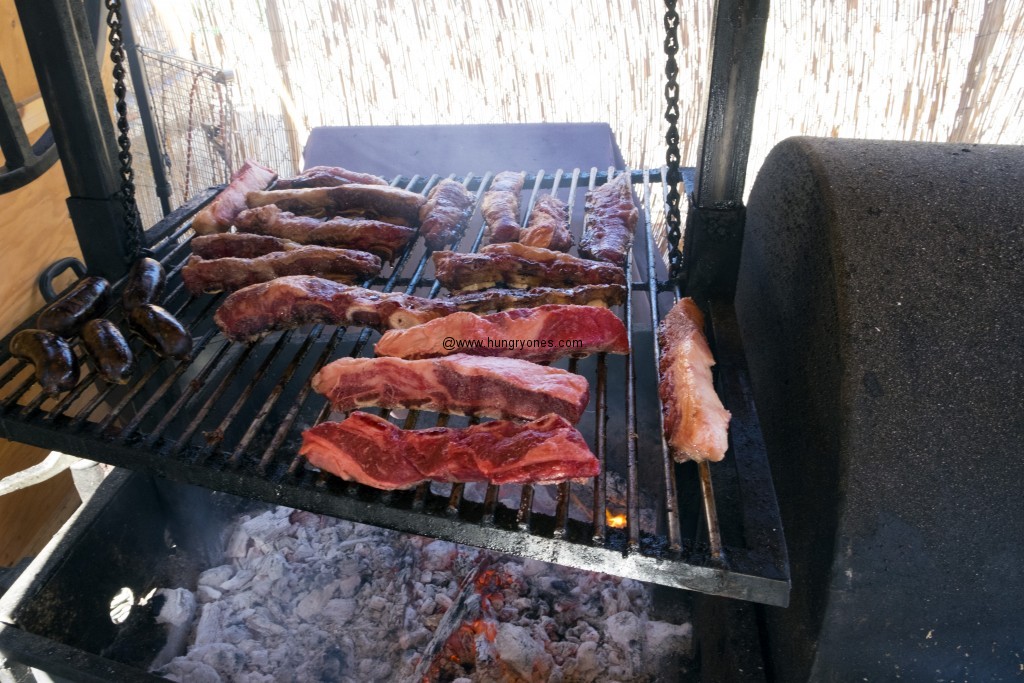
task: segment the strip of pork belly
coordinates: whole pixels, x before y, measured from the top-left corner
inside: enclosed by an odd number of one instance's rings
[[[205,292],[234,291],[251,285],[270,281],[283,276],[298,275],[310,275],[338,281],[349,282],[366,279],[379,273],[382,265],[379,258],[365,252],[314,246],[298,246],[288,251],[271,253],[255,258],[235,258],[231,257],[209,260],[191,256],[181,272],[184,283],[189,292],[196,294]]]
[[[529,290],[490,290],[442,299],[431,299],[396,293],[387,293],[341,284],[312,276],[291,276],[249,286],[229,295],[215,314],[215,321],[226,337],[234,341],[251,341],[273,331],[296,328],[306,324],[361,325],[381,330],[406,328],[463,310],[477,313],[512,308],[550,304],[620,305],[624,301],[625,287],[613,285],[594,285],[565,289],[540,288]]]
[[[711,368],[715,363],[703,331],[704,323],[703,315],[691,298],[683,298],[675,305],[662,322],[658,332],[661,349],[659,394],[661,399],[666,440],[676,461],[695,460],[722,461],[728,446],[728,426],[731,416],[724,407],[714,389]]]
[[[196,256],[203,259],[217,259],[230,257],[241,258],[254,258],[276,252],[286,251],[302,246],[296,242],[276,237],[241,233],[220,233],[194,237],[191,243],[192,252]]]
[[[235,220],[236,229],[248,233],[269,236],[291,240],[298,243],[340,248],[357,249],[375,254],[392,263],[396,257],[417,234],[416,229],[375,220],[342,217],[320,218],[299,215],[286,211],[272,204],[242,211]]]
[[[331,187],[349,183],[369,185],[388,185],[387,180],[375,175],[350,171],[340,167],[324,166],[313,166],[292,178],[278,179],[273,189],[293,189],[317,187]]]
[[[483,196],[481,204],[481,212],[485,221],[489,243],[517,242],[522,228],[519,221],[520,211],[520,195],[525,179],[525,173],[507,172],[498,173]]]
[[[553,287],[592,284],[612,284],[625,285],[625,276],[622,269],[613,265],[575,257],[561,252],[514,243],[489,245],[477,253],[466,254],[448,251],[434,252],[433,257],[437,279],[446,287],[453,291],[470,291],[492,287],[502,283],[511,288],[525,288],[543,286]]]
[[[262,190],[271,184],[277,176],[276,172],[253,161],[246,161],[240,169],[233,174],[227,186],[205,207],[193,218],[192,227],[196,234],[202,235],[225,232],[230,228],[235,218],[246,206],[247,193]]]
[[[348,480],[387,490],[409,488],[423,481],[458,482],[486,482],[496,484],[552,483],[596,476],[601,466],[580,433],[560,416],[548,415],[524,424],[501,420],[463,428],[436,428],[417,430],[404,430],[379,417],[356,410],[345,421],[321,423],[304,432],[300,453],[314,466]]]
[[[552,195],[544,195],[535,202],[527,226],[519,235],[519,242],[524,245],[566,252],[571,248],[573,241],[569,228],[569,216],[567,204]]]
[[[390,186],[354,184],[346,184],[334,187],[249,192],[246,196],[247,207],[252,208],[273,204],[281,209],[295,214],[316,217],[360,217],[403,226],[419,226],[419,210],[427,200],[423,195]]]
[[[595,260],[609,262],[624,268],[626,256],[632,243],[639,212],[633,201],[629,173],[622,173],[615,179],[587,193],[585,201],[584,220],[584,229],[578,249],[580,255]]]
[[[574,424],[581,418],[589,399],[589,388],[586,378],[567,371],[518,359],[480,357],[456,354],[448,357],[420,360],[405,360],[394,358],[342,358],[323,367],[312,379],[312,388],[326,397],[335,409],[342,412],[364,407],[406,408],[484,417],[533,420],[549,413],[560,415]]]
[[[449,179],[443,179],[430,192],[419,214],[421,229],[426,245],[433,250],[440,249],[462,235],[472,211],[475,199],[462,183]]]
[[[511,357],[536,362],[550,362],[566,356],[580,357],[599,352],[624,354],[629,352],[629,341],[626,329],[621,320],[608,309],[574,305],[547,305],[530,309],[515,309],[483,316],[463,311],[404,330],[393,330],[385,333],[375,347],[376,355],[415,359],[445,356],[458,352],[479,356]],[[471,343],[460,348],[445,348],[445,339],[453,339]]]

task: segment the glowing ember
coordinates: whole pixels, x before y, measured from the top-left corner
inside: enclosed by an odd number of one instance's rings
[[[612,514],[610,511],[606,510],[606,522],[609,527],[616,528],[624,528],[627,523],[627,516],[624,514]]]

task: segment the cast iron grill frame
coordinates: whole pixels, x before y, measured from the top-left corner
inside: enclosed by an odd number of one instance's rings
[[[19,329],[33,326],[34,315],[0,343],[0,436],[15,440],[218,490],[375,525],[658,584],[774,605],[787,605],[790,586],[786,546],[731,303],[712,299],[708,303],[708,334],[717,359],[716,386],[732,416],[729,454],[721,464],[673,464],[660,435],[638,434],[638,418],[653,419],[649,409],[638,415],[638,401],[657,404],[656,386],[638,386],[637,369],[656,367],[658,348],[652,331],[679,294],[678,285],[669,280],[654,243],[652,208],[667,199],[666,170],[630,171],[641,214],[625,305],[616,309],[626,323],[634,349],[630,356],[567,361],[591,381],[596,418],[581,430],[602,463],[602,474],[593,480],[589,521],[569,516],[573,485],[558,485],[554,515],[536,511],[533,486],[522,486],[517,506],[503,505],[500,487],[488,486],[479,501],[471,499],[463,485],[422,486],[407,492],[383,492],[312,471],[296,453],[301,430],[330,416],[330,406],[309,389],[308,379],[321,364],[342,355],[372,354],[372,330],[318,325],[273,334],[251,344],[228,343],[210,320],[222,295],[188,296],[178,274],[189,252],[190,217],[212,197],[212,191],[174,212],[149,233],[164,236],[150,248],[169,270],[166,304],[193,333],[196,347],[187,360],[161,362],[134,341],[142,362],[129,386],[110,386],[96,380],[83,357],[83,376],[75,389],[54,399],[41,395],[31,376],[31,368],[9,356],[8,341]],[[437,297],[441,285],[429,277],[430,256],[418,238],[369,286]],[[571,208],[587,189],[606,182],[615,169],[564,172],[527,174],[528,213],[540,190],[568,191]],[[609,471],[624,472],[626,529],[611,529],[605,519]],[[462,240],[474,251],[484,239],[478,203],[494,174],[457,177],[476,197],[473,226]],[[426,194],[442,177],[394,177],[392,185]],[[657,492],[654,528],[641,529],[641,498],[649,502],[651,489]],[[396,423],[407,428],[435,426],[415,411]],[[619,398],[608,393],[619,371],[624,375],[622,413],[617,412]],[[123,321],[117,302],[105,315]],[[265,380],[273,385],[264,398],[259,384]],[[652,466],[663,478],[651,485]],[[609,421],[620,428],[609,436]],[[435,424],[449,423],[442,414]]]

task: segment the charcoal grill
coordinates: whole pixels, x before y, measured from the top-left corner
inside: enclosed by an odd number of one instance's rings
[[[326,401],[309,390],[309,378],[324,362],[345,355],[372,354],[371,330],[320,325],[271,335],[250,345],[227,343],[211,320],[222,296],[188,296],[179,272],[190,251],[190,219],[217,191],[213,187],[140,235],[129,228],[131,212],[120,200],[126,169],[116,169],[113,128],[95,103],[103,98],[99,75],[84,49],[88,27],[76,2],[55,0],[17,3],[58,145],[68,158],[69,206],[89,271],[118,281],[137,237],[171,274],[165,303],[196,339],[192,354],[183,361],[160,361],[139,346],[140,366],[129,386],[105,386],[88,367],[76,389],[54,399],[40,394],[28,366],[8,356],[8,341],[19,329],[32,326],[35,315],[0,342],[0,436],[205,487],[387,527],[680,588],[784,607],[790,597],[787,552],[731,300],[743,221],[742,191],[767,2],[722,2],[717,9],[707,127],[697,170],[679,168],[675,71],[678,17],[669,1],[666,17],[668,161],[666,168],[629,172],[641,213],[626,303],[619,311],[628,328],[634,350],[628,357],[599,356],[561,364],[588,377],[592,387],[591,408],[580,427],[602,464],[602,474],[591,482],[544,489],[425,484],[412,491],[388,493],[344,482],[308,468],[297,453],[302,430],[331,416]],[[716,382],[732,418],[729,455],[723,463],[676,465],[663,443],[656,386],[658,351],[654,330],[662,316],[682,294],[697,297],[708,315],[708,334],[717,359]],[[394,264],[366,286],[438,297],[429,255],[418,239]],[[548,190],[579,206],[585,193],[622,170],[573,169],[527,174],[530,208],[539,191]],[[666,272],[655,247],[654,218],[664,206],[668,217],[670,272]],[[680,253],[679,187],[684,177],[693,205],[687,219],[687,253]],[[460,418],[412,413],[394,420],[406,428],[459,423]],[[480,199],[497,169],[454,176]],[[441,177],[393,177],[391,185],[426,194]],[[456,249],[478,249],[484,234],[477,206],[469,230]],[[625,528],[611,528],[605,512],[626,513]],[[120,323],[124,315],[116,305],[105,315]],[[553,511],[540,507],[542,497],[554,500]],[[609,482],[623,482],[621,499]]]
[[[28,365],[8,356],[6,337],[0,370],[0,423],[5,437],[228,492],[405,531],[660,584],[784,606],[789,592],[785,547],[770,480],[733,315],[728,305],[714,303],[709,322],[718,360],[719,387],[725,404],[733,413],[731,457],[719,465],[674,465],[663,443],[655,390],[658,350],[652,330],[678,296],[677,286],[658,270],[651,220],[654,203],[665,201],[664,170],[631,172],[642,213],[628,298],[621,311],[634,346],[631,355],[562,361],[563,366],[587,376],[592,388],[591,409],[579,426],[602,465],[602,475],[587,483],[553,486],[554,512],[537,510],[535,486],[513,487],[423,484],[413,491],[386,493],[311,470],[297,454],[303,429],[330,417],[330,406],[309,388],[309,378],[324,362],[345,355],[372,355],[374,331],[321,325],[272,334],[258,342],[239,344],[226,341],[210,319],[224,295],[190,296],[181,285],[180,270],[189,253],[190,217],[202,204],[195,202],[157,227],[166,236],[150,247],[169,272],[167,304],[197,340],[189,359],[163,362],[139,346],[142,364],[127,387],[104,385],[87,369],[75,390],[54,399],[40,393]],[[367,286],[423,296],[439,296],[441,287],[433,278],[430,256],[418,240]],[[606,182],[616,171],[577,170],[529,174],[530,206],[540,190],[551,191],[575,205],[586,191]],[[395,421],[406,429],[457,423],[460,418],[413,412]],[[391,185],[427,193],[441,178],[395,177]],[[494,174],[488,172],[457,177],[479,200]],[[476,210],[462,248],[477,250],[484,236],[482,222]],[[621,477],[625,484],[621,501],[608,492],[609,477]],[[605,510],[626,513],[625,528],[610,528]],[[641,507],[653,506],[656,522],[642,525]],[[115,304],[106,315],[119,323],[124,315]],[[586,514],[579,514],[579,500],[587,501]],[[509,491],[519,499],[509,505]]]

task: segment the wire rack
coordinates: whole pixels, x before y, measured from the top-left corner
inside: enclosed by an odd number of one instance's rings
[[[162,165],[171,189],[171,206],[181,205],[208,187],[227,182],[233,168],[239,167],[245,159],[256,159],[288,174],[297,170],[288,141],[288,135],[281,117],[237,108],[233,98],[234,74],[231,70],[197,62],[176,55],[139,46],[132,51],[143,71],[153,121],[144,122],[135,101],[129,108],[140,210],[146,225],[151,225],[162,218],[154,177],[154,164]],[[146,123],[157,140],[161,158],[151,159],[144,137]]]

